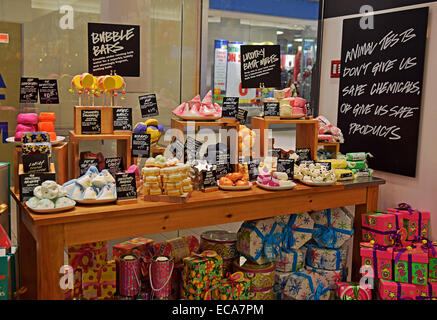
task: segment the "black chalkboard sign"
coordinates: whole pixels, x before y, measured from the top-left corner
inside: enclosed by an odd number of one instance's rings
[[[297,163],[298,161],[298,165],[301,161],[310,160],[311,160],[311,149],[309,148],[296,148],[295,152],[299,157]]]
[[[280,106],[279,102],[264,102],[264,117],[270,117],[268,116],[275,117],[279,117],[280,115]]]
[[[240,124],[243,125],[247,122],[247,119],[248,111],[240,108],[239,107],[236,117]]]
[[[111,175],[115,177],[115,175],[123,170],[123,158],[121,157],[114,157],[110,158],[105,158],[105,167],[111,174]]]
[[[187,160],[191,160],[200,159],[200,149],[203,144],[203,143],[197,140],[190,136],[188,136],[185,142],[185,147],[187,158]]]
[[[258,88],[262,85],[267,88],[278,87],[281,85],[280,78],[281,71],[280,60],[280,45],[241,45],[241,76],[242,88]]]
[[[81,110],[81,133],[84,134],[100,134],[101,132],[101,111],[99,110]]]
[[[281,158],[281,150],[283,149],[279,148],[273,148],[271,151],[271,156],[274,157],[279,158],[277,159]]]
[[[88,72],[96,76],[108,75],[111,71],[115,71],[117,75],[123,76],[140,77],[140,27],[136,25],[104,24],[102,23],[88,23]]]
[[[80,176],[85,175],[88,170],[91,166],[95,166],[97,169],[99,163],[98,159],[82,159],[80,160],[79,161],[79,168]]]
[[[158,116],[159,114],[158,108],[157,99],[155,94],[147,94],[149,95],[144,95],[139,97],[140,108],[141,112],[143,118],[154,116]]]
[[[39,80],[38,78],[26,78],[22,77],[20,83],[20,103],[36,103],[38,102]]]
[[[56,79],[47,79],[45,80],[39,79],[38,92],[39,90],[40,103],[43,104],[59,104],[58,88]]]
[[[185,151],[184,144],[176,137],[175,136],[170,146],[168,147],[170,148],[169,150],[173,156],[180,160],[184,157],[185,153]]]
[[[290,159],[278,159],[277,162],[277,171],[287,173],[289,181],[290,180],[292,180],[294,176],[294,167],[295,163],[294,160]]]
[[[150,155],[150,146],[151,138],[150,134],[145,134],[133,133],[132,136],[132,156],[135,157],[149,157]]]
[[[223,101],[222,110],[222,117],[225,118],[236,118],[238,112],[239,106],[239,98],[237,97],[224,97]]]
[[[331,162],[315,162],[315,164],[317,164],[321,165],[321,166],[326,168],[327,170],[331,170],[332,166]]]
[[[203,186],[205,189],[215,187],[217,187],[217,177],[215,169],[210,171],[203,171],[202,174],[203,182]]]
[[[114,131],[132,131],[132,108],[114,108],[113,111],[113,127]]]
[[[315,161],[313,160],[301,160],[303,161],[299,161],[298,165],[304,164],[302,165],[309,166],[311,164],[315,164]]]
[[[32,172],[48,172],[50,167],[50,160],[48,156],[48,154],[34,153],[35,154],[31,154],[23,155],[22,158],[23,166],[23,170],[25,173]]]
[[[345,140],[341,147],[342,153],[364,150],[371,153],[375,158],[369,159],[369,166],[374,169],[413,177],[415,176],[422,93],[423,76],[429,8],[417,9],[374,15],[374,29],[361,29],[360,18],[346,19],[343,23],[343,32],[338,113],[337,125],[342,130]]]
[[[252,158],[250,162],[248,163],[249,179],[251,181],[255,181],[257,178],[259,173],[259,169],[258,169],[261,162],[261,159],[257,158]]]
[[[135,199],[137,198],[137,194],[136,181],[135,173],[118,173],[120,174],[116,174],[115,178],[116,182],[117,200],[122,200]]]
[[[216,152],[216,157],[215,161],[216,167],[216,178],[219,179],[222,177],[226,176],[231,171],[230,164],[230,156],[229,152],[225,150],[220,150]]]
[[[45,181],[49,180],[56,181],[56,177],[55,173],[29,173],[27,174],[20,174],[19,177],[20,197],[21,201],[26,201],[34,196],[33,192],[34,188],[41,185]]]

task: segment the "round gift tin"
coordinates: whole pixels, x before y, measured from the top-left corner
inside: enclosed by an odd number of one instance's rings
[[[171,281],[173,273],[174,267],[174,261],[172,257],[166,256],[157,256],[153,257],[149,268],[150,268],[149,274],[150,278],[150,285],[152,289],[152,297],[156,299],[168,299],[172,294],[172,283]]]
[[[131,254],[127,254],[120,257],[119,265],[120,267],[120,282],[119,291],[121,296],[133,297],[139,294],[140,288],[140,261],[136,255]]]
[[[200,243],[200,251],[211,250],[215,251],[218,255],[222,257],[223,261],[223,274],[225,275],[232,272],[232,261],[238,254],[236,249],[237,235],[236,233],[232,233],[222,230],[210,230],[202,233]]]
[[[259,265],[256,263],[247,260],[243,266],[239,266],[239,260],[238,258],[234,260],[233,265],[234,272],[240,271],[243,272],[245,277],[252,281],[251,283],[249,291],[253,292],[271,289],[273,288],[275,281],[275,262],[270,262],[265,264]],[[273,297],[273,291],[272,294]]]

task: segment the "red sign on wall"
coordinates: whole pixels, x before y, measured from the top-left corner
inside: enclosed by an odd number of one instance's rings
[[[340,78],[340,66],[341,60],[332,60],[331,63],[331,78]]]

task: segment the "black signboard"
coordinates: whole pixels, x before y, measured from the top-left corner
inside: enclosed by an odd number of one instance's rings
[[[20,190],[20,197],[21,201],[26,201],[34,196],[33,192],[34,188],[41,185],[45,181],[49,180],[56,181],[56,177],[55,173],[31,173],[27,174],[20,174],[19,176],[20,182],[19,180]]]
[[[114,108],[113,111],[113,125],[114,131],[132,131],[132,108]]]
[[[83,159],[79,160],[79,168],[80,176],[85,175],[88,170],[91,166],[96,166],[94,167],[98,168],[99,163],[98,159]]]
[[[20,103],[36,103],[38,102],[39,80],[38,78],[26,78],[22,77],[20,83]]]
[[[88,72],[96,76],[107,75],[112,71],[121,76],[140,77],[140,27],[137,25],[105,24],[101,23],[88,23]]]
[[[123,158],[121,157],[115,157],[111,158],[105,158],[105,167],[115,178],[115,175],[123,170]]]
[[[22,155],[23,169],[23,171],[27,173],[30,172],[49,172],[50,162],[48,155],[48,154],[35,153],[33,154]]]
[[[321,166],[326,168],[327,170],[331,170],[332,164],[331,166],[331,162],[315,162],[315,164],[317,164],[321,165]]]
[[[191,160],[200,159],[200,155],[199,153],[200,149],[203,144],[203,143],[197,140],[190,136],[188,136],[185,142],[185,148],[187,156],[187,160]]]
[[[240,108],[239,107],[236,117],[240,124],[244,125],[246,123],[247,119],[248,111]]]
[[[273,148],[271,151],[271,156],[274,157],[279,158],[277,159],[281,158],[281,150],[283,149],[279,148]]]
[[[302,160],[301,162],[300,160],[298,164],[300,165],[303,164],[303,165],[308,166],[311,164],[315,164],[316,163],[312,160]]]
[[[341,68],[337,125],[342,130],[345,140],[341,147],[342,153],[363,150],[372,154],[375,158],[369,159],[369,166],[374,169],[414,177],[416,173],[416,165],[422,94],[423,77],[429,8],[424,8],[374,15],[374,29],[364,29],[360,28],[360,18],[348,19],[344,20],[343,25]]]
[[[175,136],[170,146],[170,151],[173,155],[175,157],[179,160],[180,160],[184,157],[185,153],[185,151],[184,144],[176,137]]]
[[[150,157],[150,146],[151,138],[150,134],[146,134],[134,133],[132,135],[132,156],[135,157]]]
[[[139,97],[140,108],[141,110],[142,118],[144,118],[152,116],[158,116],[159,114],[157,101],[156,96],[155,94],[147,94],[149,95],[144,95]]]
[[[299,156],[297,165],[298,164],[302,161],[311,160],[311,149],[309,148],[296,148],[295,153]]]
[[[121,174],[116,174],[115,178],[116,182],[117,200],[124,200],[135,199],[137,198],[137,194],[136,181],[135,173],[119,173]]]
[[[228,152],[225,148],[225,150],[219,150],[216,154],[215,165],[216,163],[216,175],[217,179],[221,179],[219,178],[226,176],[229,172],[230,174],[230,154],[228,149]]]
[[[84,134],[100,134],[101,132],[101,111],[99,110],[81,110],[81,133]]]
[[[203,186],[205,189],[215,187],[217,187],[217,177],[215,169],[210,171],[203,171],[202,174],[203,182]]]
[[[280,45],[241,45],[241,76],[242,88],[258,88],[262,85],[267,88],[280,87],[281,62],[280,49]]]
[[[280,115],[280,106],[279,102],[264,102],[264,117],[270,117],[268,116],[275,117],[279,117]]]
[[[39,83],[38,87],[40,102],[42,104],[59,104],[58,88],[56,79],[39,79]]]
[[[277,171],[287,173],[289,181],[290,180],[292,180],[294,176],[294,160],[290,159],[278,159],[277,162]]]
[[[257,158],[252,158],[250,162],[248,164],[249,177],[250,181],[253,181],[257,179],[259,173],[259,169],[258,169],[261,162],[261,159]]]
[[[222,117],[225,118],[236,118],[238,112],[239,106],[239,98],[237,97],[224,97],[223,101],[222,110]]]

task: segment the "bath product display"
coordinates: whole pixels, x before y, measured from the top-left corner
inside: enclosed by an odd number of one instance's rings
[[[218,184],[221,189],[228,190],[243,190],[250,189],[252,186],[251,182],[244,178],[243,173],[239,172],[234,172],[236,173],[230,173],[225,176],[226,177],[221,177]]]
[[[337,127],[331,124],[331,122],[325,117],[321,115],[316,118],[318,121],[318,141],[327,142],[335,142],[344,143],[344,138],[342,133],[340,129]]]
[[[288,279],[284,288],[283,293],[284,297],[294,300],[328,300],[330,295],[330,289],[327,281],[321,276],[317,274],[306,271],[300,271],[292,273],[291,274]]]
[[[30,198],[25,204],[33,211],[40,213],[51,213],[63,211],[71,209],[76,205],[75,201],[67,197],[66,192],[63,187],[59,185],[54,181],[47,180],[43,182],[41,186],[37,186],[34,190],[34,197]]]
[[[353,171],[348,169],[333,169],[335,176],[338,181],[342,181],[353,180],[355,176],[354,175]]]
[[[256,133],[254,130],[250,130],[249,128],[244,125],[240,125],[239,127],[238,136],[238,151],[241,156],[251,156],[253,152],[253,150],[256,140]]]
[[[222,230],[213,230],[209,231],[206,231],[201,234],[200,241],[200,251],[212,250],[222,257],[223,261],[223,274],[226,275],[232,271],[232,264],[233,260],[237,257],[237,251],[236,247],[237,239],[237,234],[229,232]]]
[[[36,113],[19,113],[17,117],[17,126],[15,130],[15,136],[14,140],[17,141],[21,141],[24,132],[36,132],[37,130],[38,116]]]
[[[338,249],[333,249],[321,248],[315,245],[310,244],[306,246],[307,250],[306,257],[306,265],[312,267],[327,270],[337,270],[342,269],[346,266],[347,251],[347,247],[342,248]]]
[[[362,266],[367,266],[372,268],[372,273],[374,276],[374,278],[389,280],[393,280],[393,248],[381,246],[369,243],[361,243],[360,254],[361,256]]]
[[[284,190],[293,189],[296,185],[295,183],[288,179],[288,175],[281,172],[273,172],[270,170],[268,165],[263,163],[260,167],[259,174],[257,178],[257,185],[264,189],[271,190]]]
[[[48,133],[50,137],[50,141],[52,142],[57,140],[57,135],[56,135],[54,123],[56,122],[56,114],[53,112],[41,112],[39,115],[38,131],[43,131],[48,132]]]
[[[319,163],[315,164],[308,164],[302,163],[297,166],[295,164],[294,174],[294,178],[300,180],[302,183],[310,185],[319,186],[331,185],[335,183],[337,179],[333,171],[328,169],[324,166]]]
[[[137,123],[134,128],[133,131],[135,133],[150,134],[151,138],[151,144],[156,144],[163,133],[164,131],[164,126],[160,124],[159,124],[158,120],[154,119],[149,119],[145,121]]]
[[[209,91],[201,101],[200,95],[198,95],[191,100],[183,103],[171,112],[178,117],[185,120],[215,120],[221,118],[222,112],[221,107],[217,103],[213,103],[212,98],[212,91]]]

